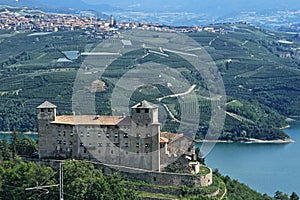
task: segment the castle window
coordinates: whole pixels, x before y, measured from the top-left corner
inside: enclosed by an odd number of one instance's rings
[[[149,109],[145,109],[145,113],[149,113]]]
[[[139,151],[135,152],[138,154],[139,154]]]
[[[60,130],[58,133],[58,136],[61,136]]]
[[[90,137],[90,135],[88,131],[87,133],[87,137]]]
[[[148,127],[148,123],[146,123],[145,126]]]
[[[118,147],[121,145],[118,143],[114,143],[115,146]]]
[[[98,137],[101,137],[101,133],[98,133]]]
[[[66,141],[64,139],[63,144],[66,145]]]
[[[125,147],[128,147],[128,143],[125,143]]]
[[[84,149],[84,153],[87,153],[87,150],[85,146]]]
[[[136,143],[136,147],[139,148],[139,143]]]
[[[124,133],[124,138],[128,138],[128,133]]]
[[[72,141],[71,142],[70,140],[69,145],[72,145]]]
[[[140,113],[140,109],[136,109],[136,113]]]
[[[153,177],[153,180],[156,181],[156,177]]]
[[[146,148],[150,148],[150,144],[148,143],[146,143],[145,146]]]
[[[63,142],[61,140],[57,140],[57,143],[60,144]]]
[[[81,141],[80,146],[81,147],[83,147],[83,143]]]
[[[48,112],[52,112],[52,109],[50,108],[48,108]]]
[[[63,132],[63,136],[67,135],[66,134],[64,130]]]
[[[70,132],[70,136],[73,137],[73,132]]]
[[[106,133],[106,137],[109,138],[110,136],[110,134],[108,133]]]
[[[115,138],[118,138],[118,133],[115,133]]]
[[[98,143],[98,147],[102,147],[102,143]]]
[[[41,108],[41,112],[44,112],[44,108]]]

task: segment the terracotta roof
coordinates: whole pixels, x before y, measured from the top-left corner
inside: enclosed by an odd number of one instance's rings
[[[118,125],[118,123],[125,119],[127,119],[121,116],[104,116],[86,115],[64,115],[62,116],[57,116],[55,121],[54,121],[50,123],[59,124],[80,125]]]
[[[168,132],[162,132],[160,133],[161,137],[168,139],[168,142],[173,142],[180,138],[184,136],[184,135],[183,133],[179,134],[172,133]]]
[[[48,101],[45,101],[45,102],[38,106],[37,109],[46,108],[56,108],[57,106],[53,104]]]
[[[170,141],[168,139],[164,137],[160,137],[160,143],[168,143]]]
[[[151,109],[155,108],[158,108],[158,106],[145,100],[142,101],[135,105],[130,108],[153,108]]]

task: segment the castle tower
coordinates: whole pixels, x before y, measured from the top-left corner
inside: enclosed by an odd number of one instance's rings
[[[56,105],[53,104],[47,101],[46,101],[37,107],[38,113],[38,126],[39,146],[39,156],[40,158],[50,156],[50,154],[49,153],[53,151],[53,148],[55,148],[55,143],[53,142],[54,138],[52,136],[51,125],[50,123],[56,119]]]
[[[135,149],[144,155],[148,157],[143,163],[144,166],[140,166],[140,168],[148,169],[158,171],[160,170],[160,144],[159,146],[160,138],[160,124],[158,121],[158,106],[149,102],[144,100],[132,107],[131,108],[131,114],[132,122],[131,126],[133,137],[135,137],[137,146],[144,148]]]

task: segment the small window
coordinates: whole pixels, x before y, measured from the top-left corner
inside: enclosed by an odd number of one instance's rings
[[[118,138],[118,133],[115,133],[115,138]]]
[[[140,109],[136,109],[136,113],[140,113]]]
[[[146,148],[150,148],[150,144],[148,143],[146,143],[145,146]]]
[[[128,147],[128,143],[125,143],[125,147]]]
[[[124,133],[124,138],[128,138],[128,133]]]
[[[90,133],[88,131],[87,133],[87,137],[90,137]]]
[[[73,132],[70,132],[70,137],[73,137]]]
[[[148,123],[146,123],[145,126],[148,127]]]
[[[84,149],[84,153],[87,153],[87,150],[85,146]]]
[[[64,139],[63,144],[66,145],[66,141]]]
[[[136,147],[139,148],[139,143],[136,143]]]
[[[121,145],[118,143],[114,143],[115,146],[118,147]]]
[[[153,177],[153,180],[156,181],[156,177]]]
[[[83,143],[81,141],[80,146],[81,147],[83,147]]]
[[[149,109],[145,109],[145,113],[149,113]]]
[[[44,112],[45,111],[44,108],[41,108],[41,112]]]
[[[101,137],[101,133],[98,133],[98,137]]]
[[[71,140],[69,143],[69,145],[72,145],[73,144]]]
[[[63,136],[67,135],[66,134],[64,130],[63,132]]]
[[[136,123],[137,126],[139,126],[139,123]]]
[[[108,133],[106,133],[106,137],[109,138],[110,136],[110,134]]]
[[[52,112],[52,109],[50,108],[48,108],[48,112]]]
[[[102,147],[102,143],[98,143],[98,147]]]
[[[135,152],[138,154],[139,154],[139,151]]]

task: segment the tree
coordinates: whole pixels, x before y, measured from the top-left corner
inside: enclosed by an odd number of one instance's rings
[[[122,199],[136,199],[137,197],[136,193],[132,190],[126,189],[124,182],[118,174],[113,174],[104,176],[100,170],[95,169],[93,165],[87,162],[77,161],[67,161],[63,163],[64,183],[65,200],[77,198],[82,199],[103,199],[107,200]]]
[[[283,193],[280,191],[276,191],[274,197],[274,199],[279,200],[289,200],[289,199],[288,195]]]
[[[290,200],[299,200],[299,196],[294,192],[290,195]]]
[[[0,145],[1,155],[3,160],[8,160],[12,157],[11,156],[10,146],[6,137],[5,135],[4,138],[0,141]]]
[[[25,190],[25,188],[29,188],[34,187],[38,184],[39,186],[52,185],[57,183],[56,176],[55,178],[56,173],[49,167],[44,166],[30,162],[31,163],[27,163],[16,160],[14,161],[12,160],[1,163],[0,168],[1,185],[0,186],[0,199],[7,200],[15,199],[13,200],[30,199],[36,200],[41,199],[58,199],[58,187],[49,188],[42,190]]]
[[[20,138],[17,131],[16,132],[16,128],[15,127],[12,135],[11,149],[12,153],[13,160],[18,152],[18,148],[20,144]]]

